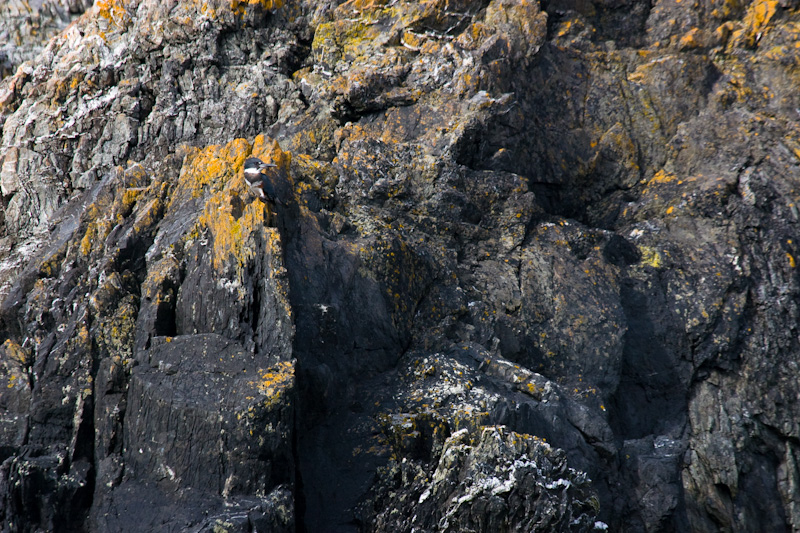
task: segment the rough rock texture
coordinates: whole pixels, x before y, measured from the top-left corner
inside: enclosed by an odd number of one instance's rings
[[[390,491],[377,491],[382,496],[389,494],[388,501],[379,499],[366,514],[375,514],[375,523],[369,525],[369,530],[392,531],[493,531],[502,532],[525,531],[586,531],[594,528],[597,501],[583,492],[588,483],[585,474],[579,474],[567,467],[563,451],[557,450],[529,435],[515,433],[507,434],[502,426],[483,426],[473,443],[468,442],[470,431],[466,428],[455,432],[445,441],[435,468],[432,472],[420,469],[418,464],[405,459],[399,464],[392,463],[382,474],[383,482],[392,481]],[[402,511],[408,508],[416,508],[412,517]]]
[[[0,519],[4,530],[156,531],[648,531],[800,531],[800,403],[798,399],[798,187],[800,183],[800,6],[789,0],[727,2],[527,0],[284,2],[277,0],[101,0],[0,83],[0,336]],[[251,155],[279,165],[269,176],[286,205],[269,207],[249,195],[240,168]],[[29,51],[43,35],[21,33]],[[7,5],[2,27],[17,27]]]
[[[93,5],[94,0],[5,0],[0,6],[0,79],[14,73],[15,69],[24,62],[33,60],[50,39],[59,33],[80,15]]]

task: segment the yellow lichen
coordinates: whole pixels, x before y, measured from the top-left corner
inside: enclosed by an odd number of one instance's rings
[[[133,228],[137,234],[154,226],[162,217],[164,208],[163,203],[159,198],[154,198],[148,202],[141,208],[139,209]]]
[[[655,268],[659,268],[663,266],[663,260],[660,252],[656,249],[652,247],[646,246],[638,246],[639,250],[641,254],[641,262],[646,265]]]
[[[23,366],[29,366],[32,362],[30,350],[21,346],[15,342],[9,339],[8,339],[2,344],[6,355],[12,360]]]
[[[80,252],[82,256],[87,257],[96,246],[101,246],[113,227],[111,221],[104,218],[97,218],[89,222],[85,233],[80,243]],[[95,211],[95,216],[99,216],[99,211]]]
[[[235,265],[240,268],[246,265],[255,255],[255,232],[267,225],[268,210],[262,202],[256,201],[249,203],[245,208],[241,216],[237,219],[233,217],[231,203],[228,194],[218,193],[211,197],[206,204],[203,213],[198,219],[198,223],[209,230],[213,239],[213,255],[212,264],[217,271],[223,271],[232,257],[235,261]]]
[[[526,385],[527,392],[532,396],[537,397],[541,396],[541,393],[544,391],[537,388],[537,387],[534,383],[528,382]]]

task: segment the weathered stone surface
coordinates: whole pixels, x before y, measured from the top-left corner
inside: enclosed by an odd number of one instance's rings
[[[143,482],[181,506],[185,490],[209,492],[217,508],[224,501],[244,509],[227,510],[217,519],[225,520],[240,512],[281,514],[279,530],[292,531],[294,520],[293,505],[285,494],[294,484],[294,462],[289,444],[293,441],[295,394],[294,363],[280,362],[269,368],[259,367],[263,360],[222,336],[208,334],[156,339],[142,357],[145,361],[133,369],[130,380],[122,446],[125,469],[121,479],[115,469],[97,480],[108,487],[118,485],[123,494],[130,488],[136,494]],[[131,503],[114,495],[109,498],[100,490],[98,504],[105,512],[95,517],[97,530],[113,527],[105,513],[121,516]],[[141,531],[152,529],[160,516],[138,526]],[[132,525],[123,520],[119,526],[131,530]],[[194,503],[195,513],[203,504],[201,500]],[[159,514],[170,513],[170,507],[165,507]],[[185,519],[198,520],[190,515]]]
[[[32,61],[50,39],[62,31],[81,14],[91,7],[95,0],[41,0],[30,2],[22,0],[8,0],[0,6],[0,79],[12,74],[19,65],[27,61]]]
[[[587,531],[595,528],[594,516],[598,503],[582,491],[589,484],[585,476],[567,467],[563,451],[554,449],[534,437],[507,431],[504,426],[484,426],[472,440],[467,429],[456,431],[444,442],[436,469],[431,473],[404,459],[399,463],[391,463],[382,474],[388,486],[379,488],[373,511],[375,515],[374,523],[367,524],[368,529],[387,531],[409,531],[415,529],[427,531]]]
[[[0,517],[6,530],[34,530],[315,531],[556,531],[779,531],[800,529],[797,402],[798,201],[800,142],[797,44],[800,14],[795,3],[764,0],[741,2],[498,0],[294,3],[266,0],[102,0],[88,10],[87,3],[41,3],[84,14],[0,83],[0,334]],[[240,169],[250,155],[278,164],[270,177],[287,205],[267,206],[249,196]],[[19,25],[26,61],[59,23],[34,36]],[[29,14],[0,9],[3,29]]]
[[[49,245],[29,276],[24,271],[11,295],[28,292],[24,300],[6,300],[3,311],[9,333],[18,328],[32,336],[23,344],[10,339],[4,344],[5,380],[15,393],[5,407],[3,431],[8,485],[6,520],[52,529],[56,523],[94,530],[125,529],[145,531],[168,523],[184,527],[208,520],[236,524],[242,515],[250,517],[237,527],[270,524],[277,530],[293,530],[294,439],[295,373],[291,353],[293,331],[286,293],[285,272],[267,207],[248,198],[242,178],[230,181],[249,153],[270,152],[258,139],[255,147],[243,141],[204,150],[189,150],[183,158],[163,161],[159,180],[138,164],[113,170],[99,184],[57,213]],[[132,516],[123,518],[131,499],[157,502],[157,510],[143,522]],[[38,485],[20,486],[14,480],[32,468],[43,481]],[[201,299],[208,295],[223,307],[225,314]],[[169,176],[173,176],[178,190],[169,195]],[[34,465],[23,459],[29,455],[42,458]],[[52,509],[45,515],[36,514],[41,505]],[[203,511],[219,510],[214,520]],[[145,428],[160,428],[157,438]],[[15,506],[20,498],[31,509]]]

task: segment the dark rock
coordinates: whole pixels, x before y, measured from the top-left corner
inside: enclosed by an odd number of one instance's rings
[[[510,432],[504,426],[484,426],[477,435],[471,436],[469,430],[463,429],[452,433],[443,444],[440,458],[434,469],[426,469],[406,458],[392,462],[383,470],[375,499],[367,512],[375,517],[364,527],[369,530],[392,531],[409,531],[413,529],[448,531],[588,531],[600,525],[593,519],[598,502],[584,491],[589,482],[586,476],[568,468],[562,451],[553,448],[532,436]]]

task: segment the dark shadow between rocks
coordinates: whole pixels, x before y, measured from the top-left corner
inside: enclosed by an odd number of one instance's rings
[[[322,230],[315,214],[303,209],[293,201],[275,209],[275,221],[283,244],[285,263],[289,276],[289,293],[295,327],[293,352],[297,362],[299,404],[295,421],[297,466],[295,504],[297,508],[297,532],[358,532],[354,509],[372,484],[376,469],[388,459],[381,451],[365,450],[364,443],[375,439],[380,430],[375,423],[376,405],[385,405],[384,391],[389,390],[386,374],[395,364],[410,340],[410,333],[396,324],[385,289],[380,282],[366,274],[364,265],[352,240],[331,238]]]
[[[648,294],[633,279],[621,282],[620,295],[628,326],[623,341],[622,369],[619,386],[613,398],[610,421],[616,435],[623,439],[634,439],[652,435],[670,434],[686,424],[687,400],[678,372],[679,359],[661,332],[668,330],[651,311],[651,303],[660,299],[655,290]]]

